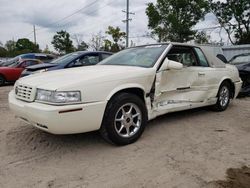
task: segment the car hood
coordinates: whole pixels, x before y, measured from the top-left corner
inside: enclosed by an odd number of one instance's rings
[[[18,80],[18,84],[20,82],[26,85],[43,89],[55,90],[65,88],[71,88],[76,87],[80,85],[92,85],[98,83],[102,83],[111,81],[116,80],[121,80],[133,78],[144,77],[152,74],[152,73],[156,71],[152,68],[148,68],[128,66],[101,65],[96,65],[94,66],[90,66],[74,68],[59,70],[49,72],[39,73],[26,77],[24,77]]]
[[[240,64],[236,65],[237,69],[240,71],[250,71],[250,63],[242,63],[244,64]]]
[[[29,71],[35,71],[44,69],[57,66],[57,64],[43,63],[41,64],[35,65],[27,67],[26,69]]]

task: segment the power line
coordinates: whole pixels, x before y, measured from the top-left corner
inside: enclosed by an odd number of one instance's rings
[[[95,0],[95,1],[81,8],[66,16],[56,21],[49,24],[48,26],[51,26],[61,22],[71,17],[76,14],[80,13],[81,12],[85,9],[93,5],[99,1],[100,0]],[[36,29],[39,30],[48,29],[46,28],[38,28],[40,29]]]
[[[56,21],[49,24],[48,26],[50,26],[63,21],[64,20],[65,20],[71,17],[76,14],[81,12],[83,10],[91,6],[99,1],[100,0],[95,0],[95,1],[81,8],[66,16]],[[23,38],[25,38],[32,34],[33,32],[34,34],[34,28],[33,31],[25,35]],[[39,28],[37,29],[36,30],[36,31],[40,31],[48,28]]]
[[[104,8],[113,3],[114,2],[109,2],[109,3],[105,5],[100,8],[95,10],[88,13],[88,15],[92,15],[91,14],[96,12]],[[93,25],[91,28],[83,30],[86,31],[87,31],[93,28],[94,27],[96,27],[96,25]],[[67,22],[65,23],[63,24],[65,25],[69,23],[71,22]],[[104,23],[103,21],[101,22]],[[101,19],[103,20],[103,18]],[[116,17],[115,19],[117,19]],[[100,19],[99,18],[99,20],[100,20]],[[112,18],[112,20],[113,20],[113,19]]]
[[[29,34],[24,35],[23,39],[24,38],[25,38],[34,33],[32,32],[34,31],[27,33]]]

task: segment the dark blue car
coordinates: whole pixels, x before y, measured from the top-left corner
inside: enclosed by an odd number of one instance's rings
[[[88,51],[77,51],[63,56],[48,63],[44,63],[39,65],[30,66],[28,67],[22,72],[21,77],[27,76],[34,73],[41,72],[56,70],[68,68],[78,67],[85,66],[94,65],[98,63],[102,60],[112,55],[112,53],[101,51],[90,52]]]

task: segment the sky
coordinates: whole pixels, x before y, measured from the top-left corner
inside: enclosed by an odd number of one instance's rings
[[[70,33],[71,36],[76,35],[81,36],[84,41],[88,43],[91,38],[91,36],[100,32],[104,35],[109,25],[118,26],[124,31],[126,30],[125,23],[121,21],[126,18],[125,13],[121,11],[126,9],[126,0],[52,0],[0,0],[0,40],[4,45],[7,40],[17,40],[20,38],[27,38],[34,42],[33,31],[33,25],[36,25],[36,34],[37,42],[42,50],[48,45],[49,49],[53,51],[53,47],[51,44],[52,39],[56,32],[56,31],[65,30]],[[131,15],[132,20],[130,23],[130,41],[132,40],[137,45],[157,42],[153,39],[145,36],[150,31],[147,26],[148,20],[145,11],[148,2],[156,3],[156,0],[130,0],[130,12],[136,13]],[[195,29],[206,28],[216,26],[218,24],[214,15],[210,13],[206,15],[205,20],[199,22],[194,28]],[[211,34],[211,40],[216,41],[220,41],[219,29],[214,30],[207,30],[208,34]],[[222,34],[223,41],[227,42],[227,38],[224,32]]]

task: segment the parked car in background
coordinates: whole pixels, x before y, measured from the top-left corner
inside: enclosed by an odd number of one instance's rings
[[[240,93],[240,95],[250,95],[250,53],[245,53],[243,54],[237,55],[232,58],[229,62],[230,64],[234,65],[238,68],[239,72],[239,74],[243,82],[242,87]]]
[[[39,53],[29,53],[25,54],[19,55],[14,58],[11,59],[7,61],[2,62],[0,65],[1,66],[8,66],[12,64],[15,64],[16,62],[20,62],[24,59],[37,59],[45,63],[49,62],[56,58],[54,55]]]
[[[39,60],[35,59],[22,59],[18,61],[15,61],[14,63],[7,65],[3,67],[0,67],[0,86],[4,85],[7,82],[15,82],[20,76],[23,70],[28,66],[40,64],[44,63],[43,62]]]
[[[55,134],[69,134],[100,130],[101,135],[107,140],[118,145],[126,145],[134,142],[141,136],[148,121],[158,116],[171,112],[206,106],[212,106],[214,110],[223,111],[227,109],[231,99],[236,97],[241,87],[242,82],[235,66],[224,63],[201,47],[186,44],[168,43],[147,45],[129,48],[119,52],[103,61],[95,66],[68,69],[56,71],[46,72],[42,74],[36,74],[19,79],[16,83],[13,90],[9,94],[9,106],[16,116],[42,130]]]
[[[94,65],[98,63],[104,59],[112,55],[113,54],[109,52],[99,51],[92,52],[86,51],[77,51],[79,52],[74,52],[63,56],[50,62],[51,63],[46,63],[39,65],[31,66],[26,68],[21,75],[21,77],[28,76],[28,75],[40,72],[44,72],[49,71],[62,69],[69,68],[85,66]]]

